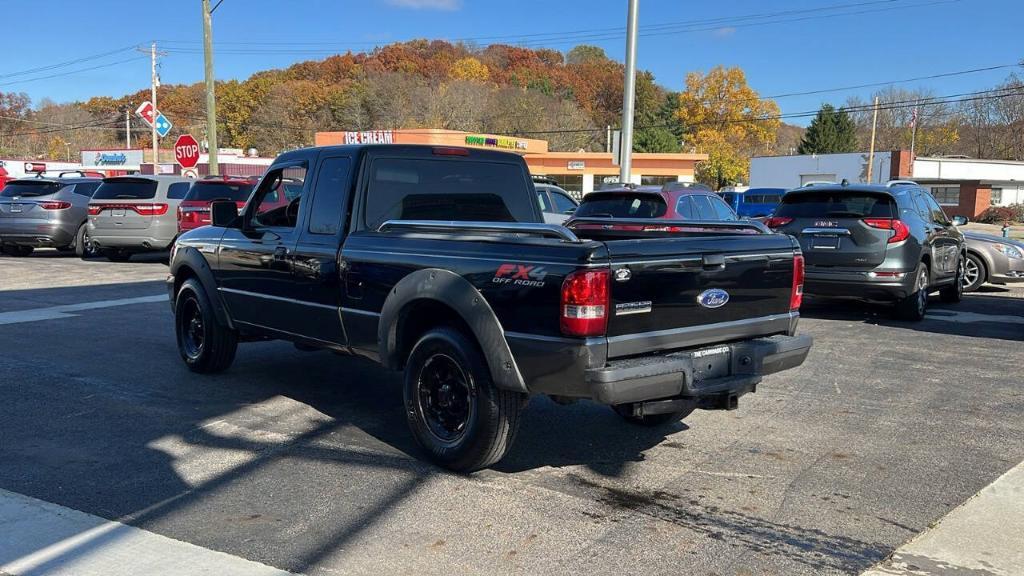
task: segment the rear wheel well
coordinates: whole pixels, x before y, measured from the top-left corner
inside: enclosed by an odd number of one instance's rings
[[[478,345],[475,335],[469,326],[456,310],[439,301],[430,299],[419,299],[408,303],[404,306],[399,314],[395,334],[395,347],[394,356],[398,369],[403,369],[414,346],[427,331],[439,327],[450,327],[461,332]]]

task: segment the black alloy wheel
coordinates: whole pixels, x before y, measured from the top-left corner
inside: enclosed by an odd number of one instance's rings
[[[462,369],[454,359],[444,353],[437,353],[427,359],[420,370],[417,380],[417,393],[419,417],[426,423],[429,431],[439,441],[446,444],[457,442],[464,434],[474,411],[473,392]]]

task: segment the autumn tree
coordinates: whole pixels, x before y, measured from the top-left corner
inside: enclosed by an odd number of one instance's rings
[[[953,105],[945,100],[936,98],[931,90],[911,90],[895,87],[887,87],[876,92],[866,101],[856,98],[848,99],[846,105],[857,127],[859,148],[865,150],[869,149],[873,116],[873,101],[876,96],[879,102],[875,146],[876,150],[910,149],[911,139],[915,140],[915,151],[919,155],[950,154],[959,140],[959,132]]]
[[[824,104],[809,125],[798,147],[798,154],[821,154],[855,152],[858,148],[856,126],[844,109],[836,110],[831,104]]]
[[[449,71],[450,78],[457,80],[485,81],[489,79],[489,71],[487,67],[475,58],[470,56],[457,60]]]
[[[676,115],[683,126],[685,147],[709,154],[709,160],[698,165],[697,176],[700,181],[716,187],[747,180],[750,156],[764,150],[774,142],[779,124],[779,109],[774,101],[761,99],[756,91],[748,86],[743,72],[739,67],[727,68],[719,66],[705,74],[694,72],[687,75],[685,89],[679,96],[679,105]]]

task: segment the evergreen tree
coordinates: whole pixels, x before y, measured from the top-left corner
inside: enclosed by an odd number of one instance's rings
[[[854,123],[845,110],[841,109],[837,111],[832,105],[824,104],[808,127],[806,132],[798,147],[798,154],[819,154],[849,152],[853,152],[857,150],[856,129]]]

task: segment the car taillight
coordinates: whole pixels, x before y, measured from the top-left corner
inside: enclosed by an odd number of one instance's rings
[[[100,214],[103,208],[101,205],[90,204],[87,209],[88,215],[95,216]]]
[[[45,210],[61,210],[71,208],[72,204],[70,202],[62,201],[44,201],[37,204],[39,207]]]
[[[898,219],[878,218],[866,218],[862,220],[867,225],[874,228],[891,230],[895,233],[888,239],[888,243],[894,243],[902,241],[908,238],[910,234],[909,228],[905,223]]]
[[[800,253],[794,256],[793,265],[793,275],[790,306],[791,311],[798,310],[802,303],[803,291],[803,287],[805,276],[805,263],[804,258]]]
[[[129,207],[142,216],[157,216],[166,214],[170,206],[166,204],[133,204]]]
[[[570,273],[562,283],[560,306],[561,313],[560,324],[562,333],[568,336],[586,337],[603,335],[606,331],[609,302],[610,271],[606,269],[600,270],[580,270]]]
[[[764,224],[768,227],[773,229],[781,227],[786,225],[792,222],[794,218],[786,217],[773,217],[775,216],[765,219]]]

